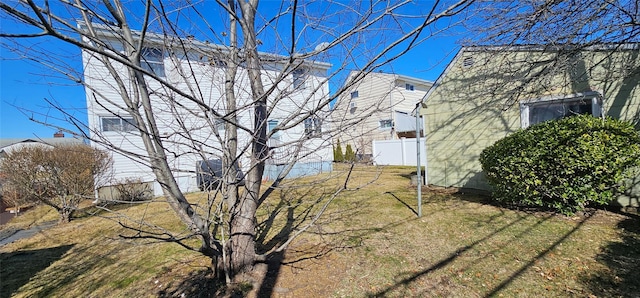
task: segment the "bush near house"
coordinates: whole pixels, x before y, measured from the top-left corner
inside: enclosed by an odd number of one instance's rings
[[[333,148],[334,162],[343,162],[344,160],[344,156],[342,150],[342,149],[339,138],[337,141],[337,145]]]
[[[347,144],[345,151],[344,157],[344,161],[347,162],[355,162],[356,160],[356,155],[351,146],[351,144]]]
[[[493,186],[495,200],[520,205],[546,207],[564,214],[572,214],[583,209],[589,204],[606,204],[612,201],[617,193],[624,190],[624,180],[634,174],[640,165],[640,134],[630,123],[609,118],[605,119],[596,118],[589,115],[581,115],[538,124],[505,137],[483,151],[479,158],[489,183]]]

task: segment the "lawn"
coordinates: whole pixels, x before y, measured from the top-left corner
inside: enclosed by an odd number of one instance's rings
[[[424,189],[421,219],[416,217],[416,190],[409,185],[413,168],[357,166],[351,174],[347,190],[341,193],[312,227],[295,240],[285,254],[277,255],[260,270],[267,273],[260,287],[251,290],[248,295],[263,297],[429,297],[433,296],[474,297],[554,297],[561,296],[636,297],[640,291],[640,219],[637,215],[595,210],[571,218],[540,212],[510,210],[488,204],[487,198],[444,190]],[[158,225],[181,227],[165,203],[155,202],[130,206],[119,210],[119,214],[97,213],[91,208],[70,223],[56,226],[38,233],[34,236],[0,247],[0,296],[35,297],[169,297],[173,296],[200,297],[214,296],[218,285],[207,276],[208,260],[197,253],[185,250],[175,244],[123,239],[118,235],[132,235],[118,225],[116,219],[148,218]],[[321,205],[311,204],[344,184],[348,168],[338,167],[333,173],[311,178],[288,181],[283,189],[274,192],[260,210],[260,228],[258,235],[264,251],[272,248],[315,216]],[[0,238],[18,229],[57,219],[56,213],[39,206],[0,228]],[[200,201],[204,194],[190,194],[190,200]],[[311,183],[319,178],[327,178],[318,183]]]

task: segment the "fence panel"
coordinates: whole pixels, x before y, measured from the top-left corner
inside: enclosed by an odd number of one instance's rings
[[[407,139],[406,137],[398,140],[389,140],[373,141],[373,160],[376,165],[416,165],[417,157],[416,139],[414,138]],[[426,157],[425,138],[420,138],[420,159],[422,167],[426,165]]]

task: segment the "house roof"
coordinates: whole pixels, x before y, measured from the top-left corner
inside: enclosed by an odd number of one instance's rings
[[[434,83],[433,81],[425,80],[417,78],[399,74],[380,72],[371,72],[367,74],[367,75],[372,74],[374,74],[384,76],[392,77],[396,80],[401,80],[410,83],[415,84],[426,85],[430,86]],[[352,70],[349,74],[347,81],[344,83],[348,83],[350,78],[351,78],[356,74],[362,71],[358,70]],[[366,74],[365,77],[366,78]]]
[[[461,48],[459,52],[465,51],[466,52],[495,51],[523,52],[526,51],[547,51],[549,52],[565,50],[576,50],[599,51],[626,50],[636,50],[640,49],[640,43],[607,43],[605,44],[575,45],[574,44],[566,45],[550,45],[528,44],[514,45],[492,46],[466,46]]]
[[[145,41],[154,45],[159,45],[166,46],[169,41],[169,46],[177,48],[183,48],[187,50],[199,50],[208,53],[215,51],[218,53],[229,53],[229,48],[228,46],[211,43],[207,41],[200,41],[193,38],[193,36],[182,37],[178,36],[167,36],[150,32],[145,32]],[[93,23],[92,26],[100,36],[107,38],[120,39],[119,34],[120,29],[109,25]],[[314,53],[305,54],[293,54],[295,60],[300,59],[303,65],[326,70],[330,68],[332,64],[324,62],[308,60]],[[279,55],[271,53],[262,52],[258,52],[259,56],[267,62],[278,63],[290,63],[291,57]],[[86,28],[86,22],[79,20],[76,25],[80,28]],[[135,39],[141,37],[141,32],[137,30],[132,30]]]
[[[81,139],[71,138],[6,138],[4,139],[0,139],[0,152],[3,148],[20,143],[41,143],[53,146],[61,145],[82,144],[84,143]]]
[[[425,102],[440,84],[443,79],[462,56],[466,52],[496,52],[500,51],[509,52],[545,52],[543,51],[551,52],[572,49],[576,49],[589,51],[636,50],[640,50],[640,43],[610,43],[606,44],[596,44],[583,46],[575,45],[567,45],[563,46],[555,45],[515,45],[493,46],[463,46],[454,57],[433,84],[427,93],[423,97],[422,101]]]

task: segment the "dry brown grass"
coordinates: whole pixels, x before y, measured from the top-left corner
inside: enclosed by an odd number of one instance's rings
[[[349,189],[340,195],[316,224],[294,242],[284,255],[278,255],[261,270],[267,273],[263,284],[249,293],[253,296],[273,297],[411,297],[448,296],[460,297],[619,296],[631,297],[639,293],[640,228],[638,216],[617,214],[600,210],[581,217],[569,218],[549,214],[509,210],[484,203],[484,198],[424,190],[423,217],[417,219],[415,191],[409,184],[412,168],[398,167],[379,168],[358,166],[352,174]],[[103,217],[85,216],[64,225],[57,226],[28,239],[24,239],[0,248],[0,296],[127,297],[177,296],[184,292],[189,296],[211,297],[218,285],[206,278],[207,259],[172,244],[122,240],[117,235],[125,233],[114,221]],[[346,168],[340,166],[321,184],[310,183],[319,177],[291,181],[288,187],[274,193],[260,211],[261,227],[258,234],[265,250],[272,248],[313,217],[319,206],[310,203],[324,194],[331,193],[344,182]],[[165,203],[136,205],[120,211],[134,218],[144,217],[160,225],[181,227]],[[12,227],[27,226],[42,216],[30,218],[26,212]],[[379,169],[383,174],[371,184]],[[274,219],[267,216],[278,210]],[[201,200],[198,193],[191,200]]]

